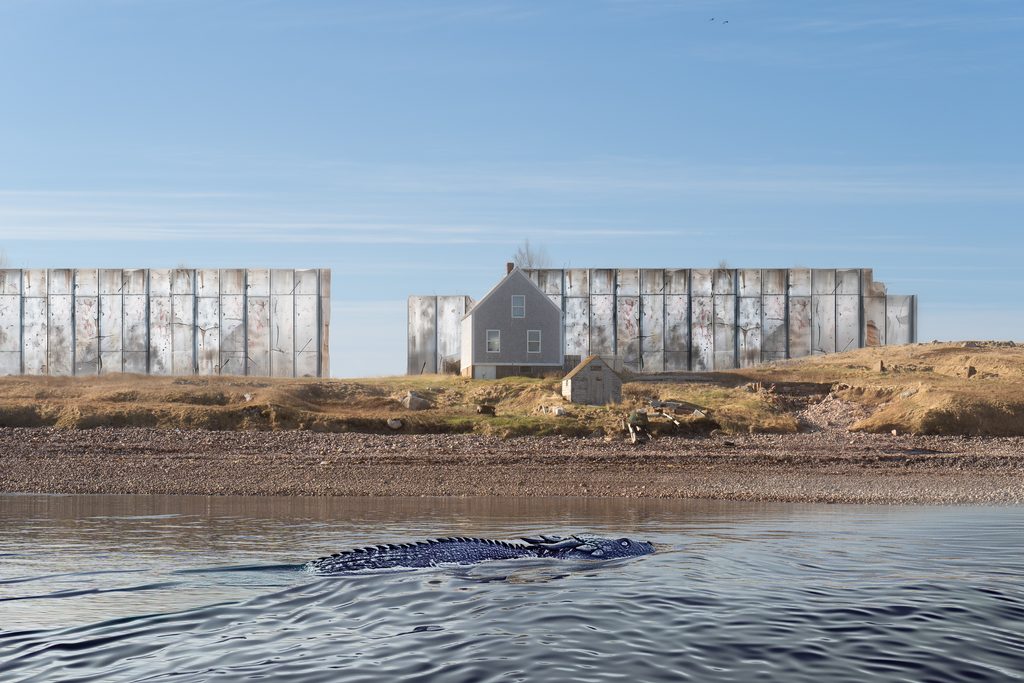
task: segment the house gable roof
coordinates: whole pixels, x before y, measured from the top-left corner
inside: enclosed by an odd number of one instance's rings
[[[577,365],[576,367],[563,377],[563,381],[569,380],[573,378],[585,368],[595,361],[599,361],[614,375],[618,376],[618,373],[605,361],[598,355],[590,355]]]
[[[515,268],[497,283],[478,301],[474,303],[472,307],[463,317],[463,319],[472,315],[474,311],[492,297],[499,288],[513,277],[520,277],[530,286],[534,288],[553,309],[561,316],[561,309],[519,268]]]

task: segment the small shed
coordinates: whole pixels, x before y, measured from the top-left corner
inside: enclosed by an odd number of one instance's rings
[[[562,396],[573,403],[592,405],[601,405],[620,402],[622,381],[618,373],[614,371],[610,365],[598,355],[591,355],[586,358],[562,379]]]

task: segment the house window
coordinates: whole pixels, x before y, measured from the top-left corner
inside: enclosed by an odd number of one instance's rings
[[[525,295],[512,295],[511,299],[512,301],[512,318],[525,318]]]
[[[527,352],[533,354],[537,354],[541,353],[541,330],[527,330]]]
[[[500,330],[486,330],[486,349],[487,353],[500,353]]]

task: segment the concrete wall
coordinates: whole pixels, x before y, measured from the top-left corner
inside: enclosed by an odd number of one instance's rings
[[[422,296],[410,296],[408,300],[408,335],[407,374],[417,374],[444,372],[457,375],[463,363],[462,336],[462,319],[472,306],[474,300],[464,295],[443,296],[426,295]]]
[[[872,269],[545,269],[526,272],[535,284],[563,310],[564,354],[582,358],[592,354],[621,358],[625,369],[635,372],[707,371],[750,366],[762,362],[849,350],[865,346],[916,342],[917,296],[888,295],[884,284],[874,280]],[[438,371],[425,354],[413,351],[437,343],[439,332],[431,307],[437,298],[410,297],[409,372]]]
[[[91,269],[15,270],[0,270],[0,374],[90,375],[127,372],[172,375],[242,374],[281,377],[326,376],[328,372],[330,270],[200,269]]]

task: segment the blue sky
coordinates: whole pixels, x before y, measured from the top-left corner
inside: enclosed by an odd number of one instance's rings
[[[523,238],[545,247],[554,266],[735,267],[872,267],[893,293],[919,293],[921,339],[1024,338],[1024,87],[1024,5],[1018,0],[911,1],[615,0],[339,2],[292,0],[0,0],[0,244],[11,267],[328,267],[334,269],[333,375],[399,374],[405,367],[405,297],[411,293],[485,293]]]

